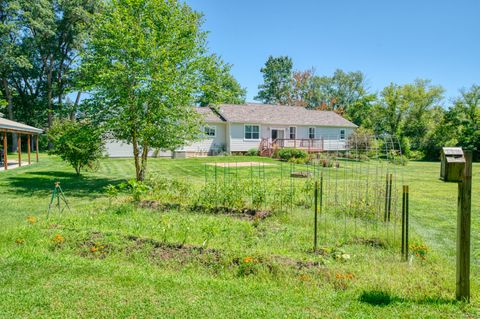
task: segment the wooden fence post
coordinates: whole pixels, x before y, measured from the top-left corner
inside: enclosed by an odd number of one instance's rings
[[[456,296],[457,300],[470,301],[470,244],[471,222],[471,197],[472,175],[472,152],[466,150],[464,151],[465,161],[465,165],[461,182],[458,183],[458,200],[457,223],[457,247],[456,270]]]

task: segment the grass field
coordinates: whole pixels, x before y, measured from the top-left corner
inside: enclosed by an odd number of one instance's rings
[[[134,176],[133,163],[131,159],[110,159],[101,161],[98,171],[86,173],[81,177],[57,158],[42,155],[39,164],[0,173],[0,208],[2,219],[0,234],[0,317],[9,318],[264,318],[475,318],[480,316],[479,280],[480,200],[475,191],[480,178],[480,165],[474,165],[472,228],[472,299],[470,305],[454,301],[455,277],[456,186],[438,181],[439,163],[411,162],[402,171],[411,191],[411,225],[415,240],[429,248],[425,259],[413,256],[409,262],[401,262],[397,245],[366,245],[362,242],[344,242],[340,245],[327,244],[322,255],[311,254],[311,222],[304,209],[295,209],[288,213],[279,213],[258,221],[182,209],[158,210],[136,207],[125,195],[112,200],[105,193],[104,186],[119,183]],[[217,157],[213,158],[179,160],[149,159],[149,173],[178,178],[198,185],[204,181],[205,162],[265,161],[279,164],[268,159],[244,157]],[[46,212],[53,184],[56,179],[60,181],[72,208],[60,214],[55,210],[47,221]],[[247,168],[241,168],[243,174],[249,174]]]

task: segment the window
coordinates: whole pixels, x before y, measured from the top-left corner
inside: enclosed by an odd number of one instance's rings
[[[216,127],[214,126],[205,126],[204,128],[204,132],[205,136],[214,137],[216,134]]]
[[[314,139],[315,137],[315,129],[314,127],[310,127],[309,130],[309,137],[310,139]]]
[[[340,132],[340,140],[344,140],[345,138],[345,133],[346,135],[345,129],[341,129]]]
[[[245,125],[244,134],[244,138],[247,140],[258,140],[260,137],[259,133],[260,129],[258,125]]]
[[[296,139],[296,127],[289,127],[289,138],[292,139]]]

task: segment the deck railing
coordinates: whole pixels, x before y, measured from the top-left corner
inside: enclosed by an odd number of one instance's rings
[[[309,152],[313,152],[320,151],[324,150],[324,142],[323,137],[319,139],[276,139],[272,141],[272,145],[281,148],[292,148],[303,149]]]

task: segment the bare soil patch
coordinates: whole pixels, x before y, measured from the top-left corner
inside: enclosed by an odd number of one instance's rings
[[[154,200],[143,200],[138,203],[138,207],[144,208],[163,211],[173,209],[177,209],[184,208],[194,212],[198,212],[214,214],[221,214],[236,218],[247,220],[263,220],[271,215],[271,211],[260,210],[256,210],[248,208],[239,209],[222,206],[210,207],[199,205],[191,205],[183,206],[179,204],[173,203],[162,203],[158,201]]]

